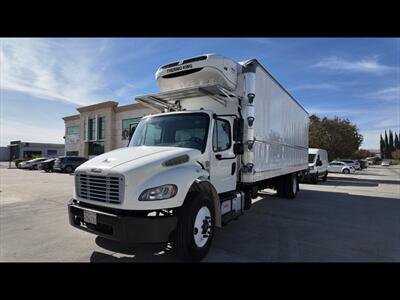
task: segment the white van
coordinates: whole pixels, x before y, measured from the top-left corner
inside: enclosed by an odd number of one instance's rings
[[[310,181],[315,184],[318,183],[318,178],[322,178],[323,182],[327,180],[328,170],[328,155],[326,150],[322,149],[313,148],[309,148],[308,154],[309,156],[309,163],[308,174],[307,176]]]

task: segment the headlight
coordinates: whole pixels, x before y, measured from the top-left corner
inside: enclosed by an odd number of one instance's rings
[[[314,166],[310,166],[309,169],[310,170],[314,170],[315,167]]]
[[[139,201],[151,201],[167,199],[174,197],[177,193],[178,189],[176,185],[170,184],[166,184],[168,185],[164,185],[157,187],[148,189],[142,192],[142,193],[139,198]]]

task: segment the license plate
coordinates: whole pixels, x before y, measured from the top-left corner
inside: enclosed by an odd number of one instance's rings
[[[97,224],[97,216],[95,212],[84,210],[84,220],[86,223]]]

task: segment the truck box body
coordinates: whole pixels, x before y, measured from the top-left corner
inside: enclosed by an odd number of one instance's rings
[[[308,135],[309,119],[308,114],[288,93],[257,61],[253,62],[257,64],[255,76],[255,97],[253,102],[255,114],[254,127],[254,159],[249,158],[250,151],[246,148],[244,157],[244,161],[252,162],[254,166],[253,172],[243,174],[242,179],[243,182],[254,182],[297,171],[307,169],[308,163]],[[245,134],[249,131],[245,130]]]

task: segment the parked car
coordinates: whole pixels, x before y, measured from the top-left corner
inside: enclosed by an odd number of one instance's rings
[[[355,170],[359,170],[361,169],[360,162],[359,164],[358,160],[346,159],[341,159],[337,160],[345,163],[350,166],[352,166]]]
[[[313,183],[315,184],[318,183],[318,179],[320,178],[324,181],[328,180],[327,179],[328,171],[327,169],[328,165],[328,155],[326,150],[322,149],[313,148],[309,148],[309,162],[308,166],[307,179]]]
[[[54,171],[65,172],[69,173],[73,172],[76,168],[88,160],[88,159],[84,157],[72,156],[64,156],[56,159],[53,168]]]
[[[55,158],[51,158],[51,159],[46,160],[41,163],[38,168],[45,171],[46,172],[48,172],[53,171],[53,167],[56,159]]]
[[[388,161],[382,161],[381,166],[385,166],[386,167],[390,166],[390,162]]]
[[[328,172],[337,173],[341,173],[346,174],[355,173],[355,168],[341,161],[333,161],[331,162],[330,162],[327,169],[328,169]]]
[[[358,160],[358,161],[360,165],[361,169],[364,169],[368,168],[369,162],[365,159],[362,159]]]
[[[44,161],[48,159],[46,158],[38,158],[23,162],[22,162],[17,165],[17,167],[23,169],[38,170],[38,166]]]

